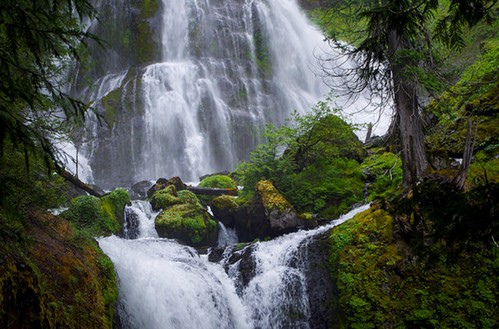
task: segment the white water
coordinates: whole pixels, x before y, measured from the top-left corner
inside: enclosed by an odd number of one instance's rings
[[[317,57],[328,58],[323,52],[335,52],[324,42],[322,33],[311,25],[295,0],[216,0],[162,0],[162,11],[154,19],[154,32],[160,35],[157,45],[161,54],[157,62],[115,67],[114,63],[127,63],[126,54],[120,54],[114,47],[104,56],[97,58],[107,69],[105,75],[93,77],[93,86],[79,91],[80,96],[94,103],[98,109],[105,111],[102,103],[111,92],[121,90],[121,100],[111,99],[115,123],[111,126],[101,126],[94,120],[89,120],[86,134],[82,140],[83,148],[93,170],[95,184],[109,189],[119,186],[128,186],[142,180],[154,180],[160,177],[180,176],[184,181],[196,181],[201,175],[232,169],[241,161],[247,159],[251,150],[262,141],[262,130],[267,122],[280,125],[295,111],[302,114],[308,112],[317,101],[322,100],[331,90],[323,83]],[[367,100],[360,97],[353,104],[347,97],[339,97],[333,101],[338,106],[349,105],[345,115],[356,113],[348,119],[356,123],[375,122],[378,115],[364,111],[369,108]],[[112,11],[108,20],[117,20],[111,26],[119,26],[122,14],[117,13],[120,9],[115,0],[101,0],[98,5]],[[384,132],[385,124],[374,129],[378,134]],[[132,11],[130,0],[123,9]]]
[[[201,256],[192,248],[178,244],[176,241],[156,238],[155,233],[150,230],[151,219],[146,216],[140,216],[140,221],[147,221],[139,227],[146,230],[140,233],[141,238],[133,240],[122,239],[115,236],[98,239],[99,245],[114,262],[119,281],[121,313],[121,319],[125,328],[157,329],[190,328],[214,329],[225,328],[310,328],[307,321],[310,315],[302,262],[306,260],[303,255],[298,254],[299,247],[310,238],[339,224],[368,208],[368,204],[355,209],[330,224],[317,229],[289,234],[267,242],[255,243],[253,256],[256,263],[256,275],[238,295],[235,288],[238,278],[236,274],[238,263],[234,264],[229,278],[222,266],[227,260],[223,260],[221,264],[209,263],[205,256]],[[143,202],[136,203],[137,211],[144,213]],[[293,315],[300,315],[300,322],[289,317]]]

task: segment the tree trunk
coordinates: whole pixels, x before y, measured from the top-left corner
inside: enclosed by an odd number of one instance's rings
[[[454,178],[452,182],[455,185],[457,189],[462,191],[464,189],[466,180],[468,175],[469,167],[471,163],[472,159],[476,135],[476,128],[474,136],[472,141],[472,122],[471,118],[468,118],[467,129],[467,133],[465,145],[465,148],[463,152],[463,157],[461,165],[457,174]]]
[[[393,84],[394,102],[395,107],[398,117],[399,131],[401,147],[403,176],[403,183],[405,187],[410,187],[415,185],[418,179],[427,167],[428,164],[425,150],[421,120],[418,103],[416,84],[405,75],[405,68],[411,64],[410,59],[398,57],[397,52],[409,48],[407,41],[395,30],[391,30],[389,34],[388,43]]]

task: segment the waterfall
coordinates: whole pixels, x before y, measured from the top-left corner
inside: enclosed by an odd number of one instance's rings
[[[166,0],[134,1],[100,0],[96,5],[103,18],[92,23],[89,29],[107,42],[107,48],[90,48],[91,67],[81,67],[75,76],[74,92],[78,97],[92,103],[107,125],[91,114],[82,137],[76,141],[93,170],[93,182],[105,189],[130,185],[142,180],[152,180],[162,177],[180,176],[184,181],[197,181],[201,175],[232,169],[240,162],[247,159],[251,150],[262,141],[262,132],[266,123],[283,124],[292,112],[305,113],[329,92],[318,73],[317,57],[325,50],[332,51],[324,42],[322,33],[311,25],[295,0]],[[353,108],[362,109],[366,106],[366,101],[360,101]],[[347,103],[347,99],[336,99],[339,105]]]
[[[327,225],[311,231],[301,231],[283,236],[271,241],[259,242],[249,246],[252,250],[251,256],[255,264],[254,276],[250,279],[246,286],[241,288],[240,276],[236,274],[241,261],[235,262],[227,275],[223,268],[228,262],[228,255],[219,263],[210,263],[205,255],[199,255],[195,249],[181,245],[173,240],[158,238],[151,225],[154,221],[145,201],[136,201],[132,206],[137,212],[149,215],[136,217],[140,220],[138,239],[124,239],[114,236],[98,239],[99,245],[114,263],[119,283],[119,314],[123,328],[207,328],[309,328],[310,311],[306,283],[304,276],[304,264],[308,259],[299,249],[311,238],[354,216],[358,212],[365,210],[368,206],[359,207]]]

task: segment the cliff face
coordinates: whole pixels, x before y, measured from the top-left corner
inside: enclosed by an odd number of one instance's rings
[[[118,294],[113,264],[100,250],[95,241],[72,228],[68,221],[47,213],[33,213],[28,215],[24,224],[26,230],[20,235],[12,234],[0,244],[0,310],[0,327],[5,328],[76,328],[111,328],[114,316],[114,304]],[[3,221],[6,215],[0,212]]]

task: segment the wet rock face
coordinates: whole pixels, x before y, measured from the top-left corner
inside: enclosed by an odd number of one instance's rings
[[[309,299],[310,313],[311,311],[309,324],[311,328],[332,328],[334,314],[331,314],[331,308],[329,306],[331,299],[335,294],[335,288],[330,276],[327,266],[324,265],[328,263],[328,254],[329,246],[328,241],[329,231],[312,237],[301,246],[300,253],[306,253],[305,272],[307,287],[307,292]]]
[[[308,297],[310,315],[303,327],[316,328],[332,328],[334,324],[332,320],[335,314],[331,314],[330,302],[336,291],[333,283],[330,277],[330,273],[327,267],[329,246],[328,241],[329,232],[325,232],[309,238],[302,242],[297,251],[288,261],[287,265],[295,269],[300,269],[305,276],[306,293]],[[237,293],[242,296],[245,288],[247,288],[250,282],[257,275],[257,262],[254,255],[256,244],[249,244],[243,247],[240,245],[232,246],[225,248],[218,248],[210,250],[208,257],[209,261],[220,263],[224,268],[227,274],[234,280]],[[286,288],[290,298],[299,298],[301,293],[300,286],[294,286],[292,285]],[[297,316],[299,312],[293,314]]]
[[[241,296],[244,289],[255,276],[256,272],[255,273],[256,265],[255,260],[252,254],[254,252],[255,248],[254,244],[250,244],[242,248],[238,246],[230,246],[226,248],[215,248],[209,251],[208,261],[221,263],[226,273],[234,279],[236,290],[239,296]]]

